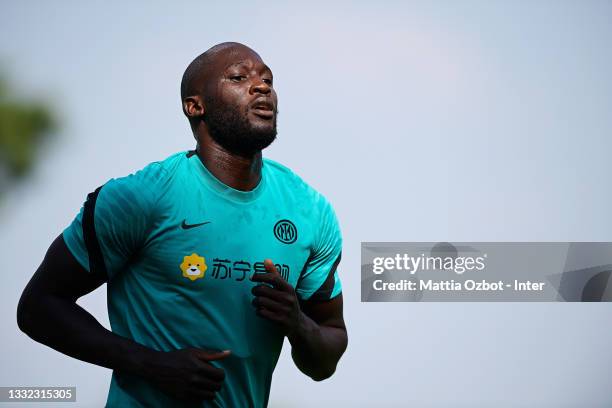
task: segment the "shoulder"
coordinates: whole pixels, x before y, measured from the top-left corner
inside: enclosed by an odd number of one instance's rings
[[[145,169],[150,167],[152,172],[156,173],[160,176],[171,177],[175,174],[183,170],[188,163],[188,159],[190,156],[191,151],[180,151],[169,156],[162,160],[150,163]]]
[[[128,188],[146,189],[154,192],[165,184],[173,175],[181,170],[181,166],[186,160],[186,152],[179,152],[173,154],[162,160],[152,162],[137,170],[132,173],[125,176],[111,179],[109,183]]]
[[[108,181],[101,187],[100,196],[101,201],[123,206],[134,206],[142,209],[147,208],[153,208],[168,186],[173,176],[176,172],[180,171],[181,163],[185,161],[186,156],[186,152],[178,152],[162,160],[152,162],[126,176],[113,178]]]
[[[285,198],[290,199],[295,202],[298,207],[306,207],[316,215],[320,216],[334,213],[333,207],[327,198],[308,183],[296,173],[285,165],[270,159],[264,158],[264,165],[268,167],[269,178],[274,187],[284,192]]]

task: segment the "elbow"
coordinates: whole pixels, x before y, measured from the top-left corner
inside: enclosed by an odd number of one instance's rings
[[[334,373],[327,375],[314,375],[310,377],[313,381],[318,382],[324,381],[325,380],[331,377],[331,376]]]
[[[348,345],[348,337],[344,329],[343,335],[340,339],[337,352],[337,356],[326,361],[326,364],[322,366],[315,372],[308,374],[311,379],[317,382],[323,381],[331,377],[336,371],[337,365],[340,359],[346,350]]]
[[[31,301],[27,300],[29,299],[23,295],[22,295],[17,308],[17,324],[20,330],[29,336],[31,336],[32,328],[34,325],[35,318],[34,317],[35,315],[32,311]]]
[[[19,328],[22,332],[27,333],[27,330],[29,323],[30,318],[28,313],[26,309],[25,303],[22,296],[19,302],[17,309],[17,324]]]
[[[313,381],[320,382],[325,380],[329,378],[335,373],[336,369],[335,364],[334,366],[324,370],[322,370],[316,373],[311,374],[310,377]]]

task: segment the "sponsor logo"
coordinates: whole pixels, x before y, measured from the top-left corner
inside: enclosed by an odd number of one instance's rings
[[[252,263],[244,260],[234,261],[227,259],[213,258],[213,264],[212,277],[215,279],[232,279],[238,281],[244,281],[248,272],[249,275],[251,272],[258,273],[267,273],[263,262],[256,262]],[[287,280],[289,279],[290,267],[285,264],[275,264],[276,268],[283,279]]]
[[[212,261],[212,270],[209,276],[213,279],[243,281],[252,273],[268,273],[263,262],[250,262],[243,260],[233,261],[229,259],[215,258]],[[182,272],[182,276],[193,281],[204,277],[208,268],[205,258],[193,252],[190,256],[185,256],[180,266]],[[274,264],[282,278],[288,281],[290,273],[290,268],[288,264]]]
[[[180,265],[180,269],[181,269],[184,277],[194,281],[198,279],[203,278],[208,267],[206,264],[205,258],[200,256],[195,253],[191,253],[193,254],[184,257],[183,261]]]

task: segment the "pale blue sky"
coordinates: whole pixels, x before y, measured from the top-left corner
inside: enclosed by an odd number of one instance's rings
[[[311,2],[306,6],[284,3],[231,2],[208,5],[204,3],[128,2],[0,2],[0,62],[24,94],[49,99],[62,119],[63,127],[57,143],[46,147],[39,167],[29,182],[12,192],[0,209],[0,267],[6,277],[0,298],[3,367],[0,385],[77,385],[80,406],[99,406],[105,399],[111,371],[73,360],[33,342],[17,330],[14,314],[18,296],[51,242],[76,214],[88,192],[112,177],[122,176],[194,144],[179,104],[179,80],[186,65],[200,52],[221,41],[240,41],[256,49],[274,72],[280,107],[279,138],[265,154],[290,167],[327,196],[336,207],[346,243],[340,268],[351,345],[332,380],[315,384],[295,369],[286,347],[275,373],[271,394],[271,407],[348,406],[495,407],[601,407],[612,404],[610,304],[360,304],[360,241],[612,241],[610,162],[612,123],[612,3],[608,1],[541,1]],[[80,302],[106,325],[105,289],[100,289]]]

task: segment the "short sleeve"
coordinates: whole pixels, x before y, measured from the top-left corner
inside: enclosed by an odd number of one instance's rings
[[[311,255],[304,268],[296,286],[296,292],[300,299],[305,300],[322,301],[331,299],[340,294],[342,291],[337,269],[341,259],[342,245],[342,238],[341,233],[336,215],[330,204],[323,198],[323,205],[319,215],[319,231],[317,240],[315,242]]]
[[[161,171],[152,164],[134,174],[122,178],[112,179],[88,195],[86,200],[77,216],[63,232],[64,241],[79,263],[88,271],[102,274],[111,279],[124,268],[128,262],[146,241],[153,219],[156,200],[155,187],[158,183]]]

